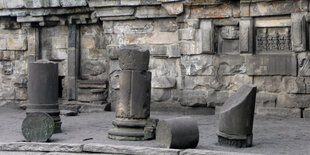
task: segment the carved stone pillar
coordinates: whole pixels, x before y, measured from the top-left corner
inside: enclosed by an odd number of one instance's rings
[[[147,71],[149,63],[149,51],[140,49],[136,47],[124,47],[119,52],[119,61],[121,70],[120,77],[120,101],[116,107],[116,119],[112,123],[115,127],[109,131],[109,138],[113,139],[122,140],[143,140],[148,139],[153,137],[147,137],[149,130],[148,125],[150,113],[151,79],[151,72]]]
[[[58,64],[47,60],[39,60],[29,64],[29,75],[28,90],[29,102],[27,108],[27,114],[38,112],[44,112],[50,115],[54,119],[55,127],[54,133],[58,133],[61,132],[61,125],[62,123],[59,115],[60,113],[58,102]]]

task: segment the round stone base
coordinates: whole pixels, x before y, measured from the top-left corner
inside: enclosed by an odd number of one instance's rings
[[[55,133],[61,133],[62,132],[61,128],[62,122],[58,121],[60,122],[55,122],[54,134]]]
[[[234,135],[230,135],[220,132],[217,133],[218,137],[218,143],[221,145],[232,146],[240,148],[251,147],[252,145],[253,137],[252,133],[251,135],[240,136]]]
[[[111,123],[114,125],[114,128],[109,130],[108,135],[109,138],[112,139],[119,140],[138,141],[145,140],[145,135],[144,128],[146,124],[146,120],[141,119],[143,120],[124,119],[117,119]]]

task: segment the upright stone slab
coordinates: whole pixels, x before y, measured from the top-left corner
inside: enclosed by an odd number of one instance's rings
[[[256,86],[247,84],[243,86],[234,94],[227,100],[221,109],[219,117],[220,117],[218,134],[218,140],[219,144],[232,146],[239,147],[250,147],[252,144],[253,133],[252,135],[254,112],[255,108],[256,90]]]
[[[168,119],[159,121],[156,130],[156,142],[161,146],[166,148],[181,149],[195,148],[198,144],[199,140],[199,131],[198,126],[196,121],[190,117],[180,117],[178,118]]]
[[[135,46],[130,46],[128,47],[124,47],[119,50],[119,61],[121,70],[120,75],[120,101],[116,107],[116,119],[112,123],[115,127],[109,131],[109,138],[113,139],[122,140],[140,140],[153,139],[156,125],[156,121],[149,119],[150,115],[150,107],[151,85],[151,72],[148,72],[149,58],[149,51],[141,49]]]
[[[53,118],[46,113],[38,112],[34,112],[36,113],[31,113],[27,115],[22,124],[22,133],[26,140],[30,142],[45,142],[49,140],[49,139],[52,135],[54,131],[55,124]]]
[[[60,113],[58,102],[58,64],[47,60],[39,60],[29,64],[29,73],[28,90],[29,102],[27,108],[27,115],[31,113],[38,112],[45,112],[51,116],[54,120],[55,124],[55,128],[54,133],[61,132],[61,120],[59,115]]]

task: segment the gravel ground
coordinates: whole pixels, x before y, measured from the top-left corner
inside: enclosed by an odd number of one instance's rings
[[[286,118],[255,115],[253,135],[254,135],[253,143],[253,147],[244,149],[219,146],[217,143],[217,138],[216,134],[217,128],[217,124],[218,118],[214,115],[191,115],[198,121],[200,133],[200,140],[197,149],[204,149],[222,151],[267,154],[273,155],[278,154],[288,154],[303,155],[310,154],[310,119],[298,118]],[[155,141],[118,141],[112,140],[107,138],[107,131],[113,127],[111,123],[114,118],[114,112],[106,112],[102,113],[82,113],[77,116],[69,117],[61,116],[63,124],[62,128],[63,132],[52,136],[51,142],[56,143],[81,143],[79,144],[96,143],[119,145],[143,146],[152,147],[158,147]],[[25,141],[21,133],[21,126],[22,122],[25,117],[25,112],[16,108],[0,107],[0,143],[17,142]],[[162,119],[182,116],[184,115],[173,113],[158,113],[151,113],[151,117]]]

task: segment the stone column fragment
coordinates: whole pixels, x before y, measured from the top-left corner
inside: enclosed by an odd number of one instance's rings
[[[254,45],[253,47],[254,29],[253,19],[249,18],[242,18],[241,20],[240,18],[239,29],[239,43],[240,53],[253,53]]]
[[[116,119],[112,123],[115,127],[109,131],[109,138],[113,139],[122,140],[145,140],[154,138],[153,134],[155,129],[156,123],[150,123],[152,122],[157,122],[149,118],[150,116],[150,107],[151,85],[151,72],[148,72],[149,58],[149,51],[141,49],[135,46],[130,46],[121,48],[119,52],[119,62],[121,70],[120,75],[120,101],[116,107]]]
[[[292,13],[291,16],[292,23],[291,30],[292,33],[291,34],[292,50],[297,52],[306,51],[306,26],[305,17],[305,13]]]
[[[54,120],[55,124],[55,128],[54,133],[61,132],[61,120],[59,114],[60,114],[58,102],[58,64],[47,60],[39,60],[29,64],[29,74],[28,89],[29,103],[27,107],[27,114],[35,112],[45,112],[51,116]]]
[[[181,149],[194,148],[196,147],[199,141],[199,131],[198,126],[196,121],[190,117],[180,117],[178,118],[168,119],[159,121],[156,130],[156,142],[161,146],[167,148]]]
[[[218,134],[217,132],[219,144],[228,145],[238,147],[251,147],[252,143],[253,134],[252,133],[254,116],[255,105],[256,95],[256,86],[247,84],[242,86],[239,90],[228,99],[221,108],[219,117],[220,117]]]
[[[132,70],[123,70],[120,74],[120,101],[116,109],[116,117],[119,118],[125,118],[144,119],[148,118],[150,114],[150,98],[151,82],[150,84],[151,78],[151,72],[138,71]]]

